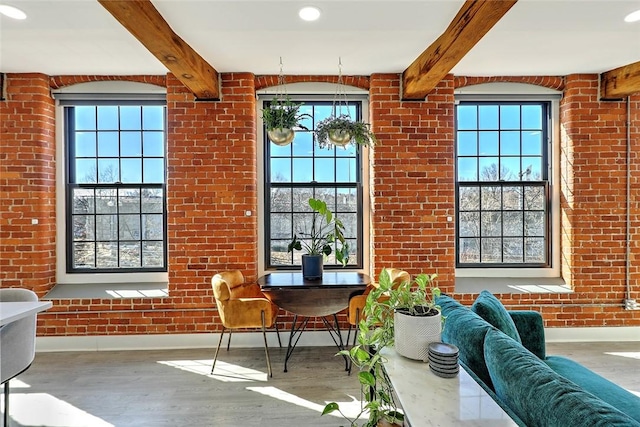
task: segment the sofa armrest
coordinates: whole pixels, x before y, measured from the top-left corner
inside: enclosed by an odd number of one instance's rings
[[[522,342],[522,345],[543,361],[546,357],[546,350],[543,319],[540,313],[535,311],[508,311],[515,324]]]

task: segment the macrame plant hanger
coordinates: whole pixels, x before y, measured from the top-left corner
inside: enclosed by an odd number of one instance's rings
[[[287,126],[284,122],[284,112],[288,109],[292,108],[291,102],[288,97],[286,90],[284,73],[283,72],[283,64],[282,57],[280,57],[280,65],[275,95],[269,107],[271,113],[275,118],[275,126],[267,131],[270,140],[275,144],[279,146],[285,146],[291,143],[295,137],[295,133],[292,127]],[[263,118],[265,113],[263,111]]]
[[[285,77],[283,71],[283,65],[282,56],[279,59],[279,71],[276,89],[275,99],[279,105],[286,103],[288,96],[286,89],[285,82]]]
[[[332,118],[335,124],[342,122],[352,122],[351,114],[350,114],[347,96],[343,82],[341,57],[339,57],[338,68],[339,68],[338,77],[336,85],[336,89],[332,105]],[[333,129],[328,132],[327,139],[333,144],[337,146],[344,147],[351,142],[352,136],[347,130],[341,129]]]
[[[338,66],[339,69],[337,83],[333,101],[332,106],[333,113],[335,117],[339,117],[344,116],[350,120],[351,120],[351,116],[344,84],[343,81],[342,68],[341,57],[339,57],[339,61]],[[343,107],[346,113],[342,113]]]

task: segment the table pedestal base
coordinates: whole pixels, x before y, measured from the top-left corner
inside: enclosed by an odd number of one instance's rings
[[[284,372],[288,372],[287,364],[302,334],[306,328],[310,317],[304,316],[300,316],[301,320],[298,324],[298,315],[294,313],[294,317],[289,338],[284,365]],[[320,316],[337,348],[341,351],[345,349],[344,344],[339,326],[337,315],[333,314],[334,325],[328,319],[329,316]],[[349,358],[343,355],[345,362],[345,371],[349,371]]]

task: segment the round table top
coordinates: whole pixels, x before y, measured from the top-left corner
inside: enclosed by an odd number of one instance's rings
[[[370,282],[370,277],[362,273],[346,272],[324,272],[322,280],[312,281],[303,280],[301,273],[281,272],[268,274],[259,278],[258,283],[267,298],[281,308],[298,315],[309,317],[327,316],[338,313],[348,307],[349,301],[352,296],[362,294]]]

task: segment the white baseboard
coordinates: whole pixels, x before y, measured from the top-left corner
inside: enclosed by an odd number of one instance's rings
[[[41,352],[78,351],[156,350],[165,349],[211,348],[217,346],[220,334],[175,334],[153,335],[121,335],[99,336],[70,336],[36,337],[36,351]],[[640,341],[640,327],[590,327],[588,328],[545,328],[546,342],[577,342]],[[327,331],[305,331],[298,342],[297,346],[331,346],[335,345]],[[232,347],[263,347],[263,338],[261,332],[233,333]],[[267,332],[268,345],[275,348],[278,344],[275,332]],[[280,331],[281,343],[286,347],[289,337],[289,332]],[[346,331],[342,336],[346,342]],[[222,344],[226,345],[226,337]]]
[[[571,328],[545,328],[545,338],[547,342],[609,342],[640,341],[640,327],[587,327],[581,328],[577,327]]]

